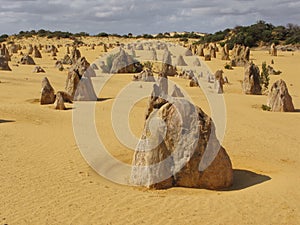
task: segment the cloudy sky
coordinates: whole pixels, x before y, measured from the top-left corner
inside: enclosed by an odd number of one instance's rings
[[[83,31],[92,34],[96,34],[100,32],[126,34],[130,32],[136,34],[183,31],[213,32],[238,25],[247,25],[252,24],[259,20],[264,20],[275,25],[285,25],[289,23],[299,24],[300,18],[300,1],[280,0],[172,0],[66,0],[0,0],[0,33],[12,34],[21,31],[45,29],[54,31],[58,30],[74,32],[78,32]]]

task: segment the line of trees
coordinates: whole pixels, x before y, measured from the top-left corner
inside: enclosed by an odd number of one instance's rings
[[[291,23],[286,26],[275,26],[271,24],[261,20],[254,24],[249,26],[237,26],[232,29],[224,29],[226,30],[215,32],[217,33],[207,35],[201,38],[199,42],[202,43],[216,42],[220,42],[223,44],[227,43],[231,49],[234,44],[242,44],[246,46],[252,47],[256,47],[261,43],[265,44],[269,44],[273,43],[278,44],[300,44],[300,27],[297,25]]]
[[[223,46],[226,42],[231,49],[234,44],[242,44],[246,46],[253,47],[257,46],[261,43],[269,44],[273,43],[278,44],[280,43],[285,44],[300,44],[300,26],[293,24],[289,24],[285,26],[275,26],[262,20],[250,26],[237,26],[232,29],[228,28],[222,31],[215,32],[214,34],[209,34],[202,36],[194,32],[175,33],[171,36],[168,32],[157,34],[159,35],[154,36],[150,34],[146,34],[135,36],[131,33],[123,35],[115,34],[110,34],[103,32],[101,32],[96,35],[91,35],[85,32],[74,33],[59,31],[52,31],[41,29],[37,31],[33,30],[29,31],[21,31],[17,34],[13,35],[19,38],[37,36],[41,37],[56,38],[71,38],[75,39],[79,37],[95,36],[98,37],[112,37],[135,38],[144,38],[148,39],[159,38],[178,38],[182,41],[187,41],[190,39],[199,39],[198,43],[220,42]],[[8,35],[4,34],[0,36],[0,42],[7,41]]]

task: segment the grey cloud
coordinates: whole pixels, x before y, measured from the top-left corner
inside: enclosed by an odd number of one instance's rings
[[[256,0],[252,1],[248,0],[230,0],[226,1],[216,0],[205,1],[193,0],[115,0],[108,1],[102,0],[47,0],[24,0],[20,1],[0,0],[0,33],[16,33],[21,30],[42,29],[61,30],[75,32],[84,31],[94,34],[103,31],[111,33],[155,33],[167,31],[193,31],[212,32],[229,27],[240,25],[247,25],[255,22],[260,19],[276,24],[285,24],[289,22],[296,23],[300,20],[300,1],[281,0]]]

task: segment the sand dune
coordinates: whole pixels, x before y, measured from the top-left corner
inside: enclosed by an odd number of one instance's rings
[[[2,224],[220,224],[300,224],[300,196],[299,185],[300,153],[298,149],[300,129],[300,75],[299,52],[279,52],[279,57],[272,57],[265,51],[251,51],[251,58],[258,66],[264,61],[269,63],[274,59],[275,69],[283,71],[280,76],[271,76],[271,83],[281,78],[286,81],[297,112],[291,113],[274,113],[261,111],[261,105],[266,104],[267,96],[250,96],[242,94],[241,81],[244,75],[244,68],[235,68],[231,71],[224,70],[231,84],[224,86],[227,114],[227,126],[223,145],[230,156],[234,166],[234,186],[228,190],[215,191],[181,188],[173,188],[168,190],[154,191],[115,184],[100,176],[89,167],[77,147],[72,128],[72,104],[66,104],[71,110],[55,111],[52,105],[41,106],[39,102],[42,77],[47,76],[56,92],[65,88],[66,71],[58,71],[54,66],[55,62],[50,55],[43,53],[43,59],[34,60],[46,70],[45,74],[32,73],[34,66],[25,65],[13,66],[20,57],[13,57],[11,64],[12,72],[0,71],[0,136],[1,140],[0,155],[0,181],[1,193],[0,220]],[[133,152],[122,145],[114,135],[110,119],[111,115],[110,110],[120,89],[131,81],[132,76],[121,74],[112,77],[98,97],[104,100],[96,102],[96,124],[99,135],[112,155],[126,163],[131,163]],[[148,100],[144,98],[134,106],[129,121],[133,133],[138,136],[143,129],[145,108]],[[200,89],[188,87],[189,81],[177,78],[169,78],[184,89],[198,106],[209,112],[208,104]],[[97,46],[94,51],[85,46],[80,48],[82,55],[92,62],[102,55],[101,48]],[[225,62],[218,58],[206,63],[213,72],[224,67]],[[63,47],[59,49],[57,59],[62,58],[67,50]]]

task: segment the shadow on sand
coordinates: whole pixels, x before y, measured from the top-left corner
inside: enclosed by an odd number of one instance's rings
[[[233,186],[227,189],[223,190],[224,191],[233,191],[245,189],[255,185],[263,183],[267,181],[271,180],[271,177],[265,175],[259,174],[249,171],[245,170],[241,170],[235,169],[233,173],[234,173],[233,176]]]
[[[14,120],[4,120],[0,119],[0,123],[6,123],[17,122]]]
[[[100,102],[110,100],[113,98],[97,98],[97,101]]]

